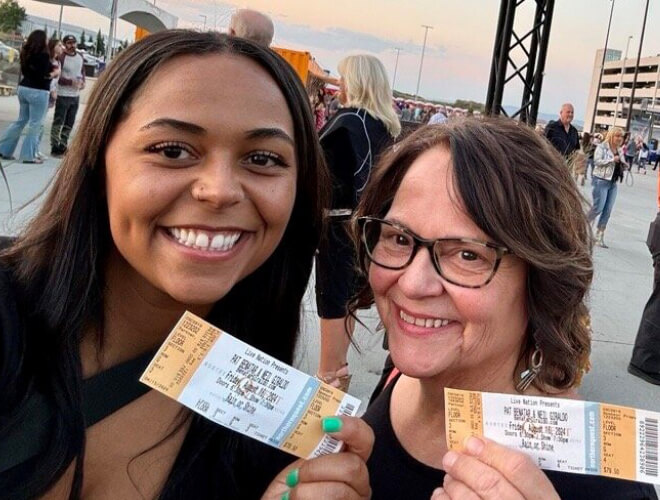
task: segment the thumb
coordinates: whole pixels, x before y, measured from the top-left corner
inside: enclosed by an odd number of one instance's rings
[[[356,417],[342,416],[333,416],[322,418],[322,425],[323,431],[335,438],[344,441],[344,451],[349,451],[356,454],[366,462],[371,454],[373,447],[375,438],[372,430],[369,425],[360,418]]]

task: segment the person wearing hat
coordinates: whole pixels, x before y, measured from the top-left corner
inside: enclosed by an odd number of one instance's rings
[[[77,41],[75,36],[69,34],[63,38],[64,50],[60,56],[59,60],[61,68],[61,72],[58,82],[57,95],[53,123],[51,130],[51,156],[58,157],[63,155],[66,151],[69,137],[74,124],[79,105],[80,91],[85,87],[84,60],[82,54],[77,51],[76,45]]]

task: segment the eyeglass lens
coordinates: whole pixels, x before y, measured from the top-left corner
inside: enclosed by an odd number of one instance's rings
[[[432,255],[436,265],[436,270],[446,279],[457,284],[467,286],[480,286],[487,282],[492,275],[498,260],[498,251],[483,244],[455,239],[448,240],[437,240],[433,245]],[[399,228],[384,222],[373,220],[365,220],[363,231],[367,252],[373,262],[384,267],[398,269],[404,268],[411,262],[416,244],[413,237]]]

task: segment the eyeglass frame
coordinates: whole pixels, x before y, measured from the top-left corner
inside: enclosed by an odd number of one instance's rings
[[[500,266],[502,258],[508,254],[514,254],[511,250],[506,247],[492,243],[470,238],[448,238],[426,239],[419,236],[409,229],[397,223],[376,217],[370,216],[363,216],[356,219],[360,228],[360,238],[365,246],[365,253],[368,259],[373,263],[383,268],[393,270],[401,270],[409,266],[414,259],[420,247],[426,248],[429,252],[433,266],[439,276],[451,284],[465,288],[476,289],[484,287],[491,282]],[[479,285],[466,285],[458,283],[444,275],[439,264],[436,260],[433,248],[438,241],[448,241],[469,243],[476,244],[496,250],[496,259],[490,275],[485,282]],[[396,267],[384,265],[374,260],[369,249],[369,245],[366,240],[365,227],[370,221],[388,225],[397,229],[412,238],[414,245],[410,256],[408,260],[404,265]]]

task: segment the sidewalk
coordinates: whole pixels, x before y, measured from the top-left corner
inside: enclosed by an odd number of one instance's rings
[[[660,387],[654,386],[628,374],[626,370],[643,308],[651,292],[653,271],[650,256],[645,243],[649,223],[655,216],[657,173],[650,170],[647,176],[634,174],[634,187],[619,184],[618,197],[606,235],[610,249],[594,248],[595,277],[589,300],[591,306],[593,327],[592,370],[585,378],[580,393],[584,399],[619,404],[660,411]],[[353,380],[350,392],[365,402],[378,379],[385,355],[381,347],[382,333],[372,333],[379,321],[374,309],[362,312],[361,316],[368,328],[357,326],[356,340],[362,352],[351,349],[349,359]],[[15,162],[3,162],[10,184],[14,209],[26,203],[46,187],[56,172],[59,160],[49,159],[42,165],[26,165]],[[319,346],[319,326],[314,297],[313,276],[303,303],[303,322],[296,354],[296,365],[312,375],[316,370]],[[23,210],[11,213],[6,188],[0,180],[0,234],[15,234],[35,211],[39,204],[39,199]],[[18,115],[18,104],[15,97],[0,97],[0,132]],[[52,117],[52,109],[47,117],[42,152],[49,152],[47,139]],[[583,187],[583,194],[590,200],[590,185]],[[83,105],[78,118],[82,117]]]

